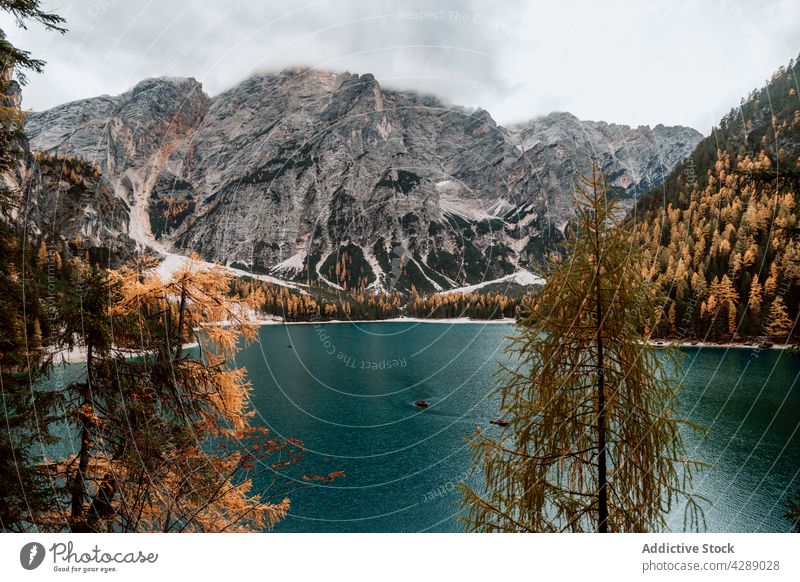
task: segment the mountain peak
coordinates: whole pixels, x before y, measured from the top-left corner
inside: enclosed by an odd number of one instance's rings
[[[295,67],[278,72],[259,72],[209,100],[196,79],[164,77],[143,80],[130,91],[114,98],[101,98],[32,115],[25,126],[33,147],[78,157],[98,163],[108,188],[131,209],[128,230],[140,245],[198,252],[205,258],[266,273],[285,264],[301,265],[299,276],[334,282],[338,254],[347,252],[349,279],[335,281],[339,286],[383,285],[390,274],[390,255],[399,246],[409,258],[401,288],[434,291],[506,276],[531,263],[574,213],[572,196],[575,174],[599,154],[617,190],[632,196],[659,179],[694,143],[678,145],[662,134],[646,140],[633,129],[608,131],[565,112],[555,112],[506,130],[498,126],[488,111],[446,105],[436,99],[409,92],[383,90],[373,75]]]

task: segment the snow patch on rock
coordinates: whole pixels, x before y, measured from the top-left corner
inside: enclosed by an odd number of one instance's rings
[[[522,286],[540,285],[544,285],[546,281],[542,278],[527,270],[522,269],[516,272],[494,280],[483,281],[479,283],[471,285],[448,290],[438,293],[440,295],[447,295],[455,293],[469,293],[494,284],[507,283],[505,284],[515,283]]]
[[[270,270],[273,273],[288,275],[295,275],[303,270],[306,253],[305,251],[300,251],[283,261],[272,267]]]

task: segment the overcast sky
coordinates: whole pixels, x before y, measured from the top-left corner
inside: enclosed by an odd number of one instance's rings
[[[684,124],[705,132],[750,90],[763,84],[773,71],[800,53],[800,2],[796,0],[599,1],[465,0],[238,0],[220,1],[200,0],[45,0],[44,6],[66,17],[69,32],[62,36],[34,25],[21,31],[7,15],[0,16],[0,26],[14,43],[48,62],[44,74],[32,76],[24,92],[24,107],[37,110],[75,99],[125,91],[143,78],[162,75],[195,77],[212,96],[259,70],[279,70],[294,64],[372,74],[385,86],[424,91],[461,105],[483,107],[504,125],[557,110],[572,112],[580,118],[630,124]]]

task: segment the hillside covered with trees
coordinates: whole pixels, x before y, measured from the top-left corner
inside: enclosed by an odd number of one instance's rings
[[[630,219],[636,221],[637,241],[645,247],[647,276],[659,286],[667,298],[662,319],[655,330],[655,336],[720,341],[746,340],[788,342],[794,337],[800,299],[800,228],[798,224],[797,190],[800,185],[800,104],[797,87],[800,64],[794,61],[774,74],[769,83],[724,117],[717,129],[698,145],[694,153],[674,170],[662,187],[643,198]]]

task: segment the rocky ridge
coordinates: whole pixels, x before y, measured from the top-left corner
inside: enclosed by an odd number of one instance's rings
[[[123,224],[117,229],[141,246],[178,254],[196,251],[207,260],[290,279],[314,280],[344,289],[371,287],[437,291],[504,277],[534,264],[547,246],[558,240],[573,212],[573,184],[578,173],[597,160],[618,196],[631,200],[662,181],[676,163],[690,153],[702,136],[692,129],[681,127],[632,128],[598,122],[583,122],[567,113],[554,113],[507,129],[497,125],[488,112],[446,105],[433,98],[383,89],[373,76],[293,68],[279,73],[259,74],[210,99],[195,79],[171,78],[148,79],[117,97],[102,96],[66,104],[30,116],[25,129],[34,150],[76,158],[99,167],[104,187],[124,205]]]

